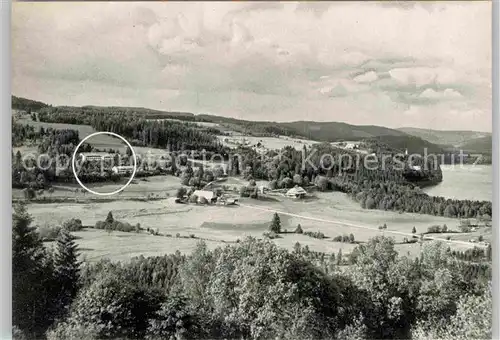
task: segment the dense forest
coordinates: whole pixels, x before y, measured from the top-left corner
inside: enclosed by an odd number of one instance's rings
[[[292,252],[278,247],[271,242],[248,238],[237,244],[209,250],[203,242],[190,254],[175,254],[146,258],[141,256],[125,263],[102,260],[96,263],[79,263],[78,249],[71,234],[71,223],[65,223],[53,249],[44,247],[25,207],[17,206],[13,213],[13,321],[15,338],[80,339],[299,339],[393,339],[398,338],[425,339],[429,338],[460,339],[491,337],[491,265],[485,258],[479,263],[457,258],[444,243],[424,242],[419,258],[412,259],[397,254],[393,238],[379,236],[357,246],[350,255],[314,253],[297,243]]]
[[[136,146],[148,146],[158,148],[164,148],[171,151],[186,150],[203,150],[220,152],[222,148],[220,141],[212,133],[201,130],[196,125],[185,122],[173,121],[152,121],[135,114],[128,114],[122,110],[104,113],[98,109],[91,107],[73,108],[59,107],[57,108],[50,108],[40,111],[38,116],[41,121],[46,122],[89,125],[98,131],[107,131],[116,133],[121,135],[128,139],[130,143]]]

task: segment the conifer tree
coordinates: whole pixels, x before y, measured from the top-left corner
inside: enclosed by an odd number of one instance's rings
[[[114,218],[112,213],[113,212],[109,211],[107,217],[105,221],[106,223],[110,224],[114,222]]]
[[[277,234],[281,232],[281,224],[279,216],[277,213],[274,213],[272,221],[270,225],[270,231],[275,233]]]
[[[76,294],[78,289],[78,285],[80,266],[78,259],[78,254],[77,245],[74,240],[74,236],[66,229],[62,229],[58,236],[57,240],[55,258],[54,257],[55,272],[60,291],[58,305],[59,311],[64,314],[65,310],[68,308]]]
[[[23,203],[14,208],[14,212],[12,216],[13,225],[12,232],[12,315],[13,326],[17,327],[29,337],[40,337],[52,322],[51,305],[55,293],[53,277],[52,259],[45,249],[35,227],[31,226],[32,219]]]

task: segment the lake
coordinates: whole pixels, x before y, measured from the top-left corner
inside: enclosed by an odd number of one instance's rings
[[[447,198],[458,199],[483,200],[492,201],[493,189],[492,185],[493,179],[493,169],[491,165],[443,165],[441,167],[443,175],[443,181],[436,186],[425,188],[424,191],[431,196],[442,196]]]

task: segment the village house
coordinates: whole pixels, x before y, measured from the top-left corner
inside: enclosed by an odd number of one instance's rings
[[[307,193],[303,188],[299,186],[296,186],[287,191],[285,195],[288,197],[295,198],[303,198],[305,197]]]

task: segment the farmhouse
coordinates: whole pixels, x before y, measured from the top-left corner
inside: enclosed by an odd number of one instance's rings
[[[210,203],[211,203],[215,202],[217,198],[214,192],[213,191],[203,190],[195,190],[192,195],[194,195],[198,197],[198,201],[201,197],[203,197]]]
[[[287,191],[286,195],[287,197],[298,198],[303,198],[305,197],[307,193],[303,188],[299,186],[295,186],[295,187]]]

